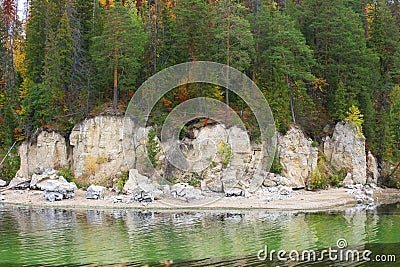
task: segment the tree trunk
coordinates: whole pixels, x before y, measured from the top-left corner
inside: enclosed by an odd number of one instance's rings
[[[118,68],[116,64],[114,67],[114,78],[113,101],[113,107],[115,111],[117,109],[118,101]]]
[[[230,62],[230,19],[231,4],[230,0],[228,2],[227,25],[227,35],[228,33],[226,44],[227,51],[227,55],[226,62],[229,68]],[[227,81],[225,93],[226,101],[226,121],[228,121],[229,117],[229,73],[230,70],[227,67],[226,76]]]

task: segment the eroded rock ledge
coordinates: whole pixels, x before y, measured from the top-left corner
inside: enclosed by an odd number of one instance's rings
[[[251,143],[247,132],[235,126],[227,129],[220,123],[195,129],[192,138],[182,140],[182,146],[186,155],[191,158],[195,158],[197,153],[216,155],[211,160],[207,168],[196,173],[182,171],[166,163],[166,156],[161,152],[155,157],[160,163],[156,170],[164,179],[184,185],[169,188],[169,193],[174,190],[176,196],[182,198],[183,191],[197,199],[202,194],[207,192],[222,193],[228,196],[241,196],[255,193],[251,188],[252,179],[256,179],[263,188],[285,187],[290,188],[303,188],[317,166],[319,149],[313,146],[313,142],[296,126],[291,127],[285,135],[278,135],[278,157],[283,170],[279,175],[265,171],[255,174],[256,164],[262,155],[257,145]],[[77,179],[85,180],[89,183],[100,184],[120,177],[122,172],[129,172],[129,180],[125,183],[124,192],[133,194],[141,181],[140,189],[147,188],[146,192],[162,196],[167,191],[160,186],[160,180],[146,170],[146,162],[144,153],[145,145],[148,128],[141,128],[127,137],[135,141],[127,146],[123,142],[123,133],[124,117],[106,115],[88,119],[74,126],[68,139],[56,132],[43,131],[38,134],[35,142],[25,141],[19,148],[21,166],[14,180],[10,183],[9,187],[30,187],[34,176],[46,170],[69,169]],[[376,160],[372,154],[365,151],[365,138],[348,122],[339,122],[335,127],[333,135],[325,138],[322,151],[334,167],[346,170],[347,174],[346,183],[355,184],[377,183],[379,173]],[[135,154],[137,169],[127,165],[124,158],[128,154]],[[185,185],[185,181],[190,181],[191,178],[200,178],[201,183],[193,185],[194,191]],[[219,146],[229,147],[229,153],[218,151]],[[216,151],[205,145],[208,141],[217,146]],[[195,161],[190,164],[201,164],[205,163]]]

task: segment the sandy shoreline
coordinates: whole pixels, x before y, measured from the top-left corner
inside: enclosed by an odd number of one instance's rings
[[[85,191],[81,190],[77,191],[74,198],[60,201],[50,202],[45,200],[42,191],[31,190],[27,191],[7,190],[2,192],[2,196],[6,199],[0,202],[0,203],[38,207],[80,208],[85,209],[130,209],[153,210],[252,210],[285,210],[289,211],[294,210],[341,210],[349,206],[353,206],[357,203],[353,195],[347,192],[349,189],[341,188],[337,189],[323,190],[314,192],[302,190],[295,193],[293,197],[279,200],[275,199],[268,202],[262,199],[254,198],[235,197],[207,198],[203,200],[191,201],[188,202],[174,199],[157,200],[146,204],[134,202],[132,203],[114,203],[115,193],[107,192],[104,199],[98,200],[85,199]],[[374,191],[374,199],[376,204],[380,204],[391,203],[400,201],[400,190],[392,189],[380,189]],[[124,196],[124,200],[128,200],[130,196]]]

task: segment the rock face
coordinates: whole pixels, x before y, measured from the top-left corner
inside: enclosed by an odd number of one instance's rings
[[[312,140],[305,137],[302,131],[299,128],[293,127],[283,136],[278,136],[278,150],[281,166],[282,164],[282,175],[290,181],[292,187],[305,187],[305,182],[310,176],[313,169],[317,167],[318,153],[318,149],[312,146]]]
[[[108,177],[119,171],[125,164],[123,157],[123,148],[122,144],[123,132],[123,117],[103,116],[98,116],[76,125],[73,129],[70,136],[70,144],[72,147],[72,169],[76,177],[87,176],[94,180],[101,177]]]
[[[355,126],[354,126],[349,122],[339,122],[335,127],[332,137],[326,137],[324,144],[324,154],[334,167],[338,169],[344,169],[351,174],[351,179],[354,184],[366,184],[366,165],[365,142],[365,137],[359,134]]]
[[[58,169],[64,167],[68,167],[69,163],[69,159],[67,149],[65,138],[60,134],[56,132],[41,131],[37,137],[35,143],[30,140],[25,141],[20,145],[18,153],[20,157],[21,165],[17,176],[26,178],[30,178],[35,169]]]
[[[379,173],[377,161],[376,159],[370,151],[369,151],[367,155],[367,183],[372,183],[376,184],[378,183]]]

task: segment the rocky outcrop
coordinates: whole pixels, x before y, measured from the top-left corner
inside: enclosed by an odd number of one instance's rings
[[[93,118],[86,120],[81,123],[76,125],[73,129],[70,136],[70,144],[72,147],[72,169],[76,177],[86,176],[88,178],[95,180],[101,177],[109,177],[122,169],[125,165],[123,154],[123,147],[122,143],[123,133],[123,117],[105,116],[98,116]]]
[[[345,122],[338,122],[331,137],[326,137],[324,144],[324,153],[327,158],[335,168],[345,170],[352,175],[346,178],[347,180],[351,180],[353,184],[365,184],[367,180],[366,171],[365,137],[359,133],[356,127],[346,120]]]
[[[367,177],[367,183],[372,184],[370,183],[376,184],[378,183],[379,173],[377,161],[373,154],[369,151],[367,155],[367,167],[366,171]]]
[[[292,187],[304,187],[306,180],[310,178],[312,170],[317,167],[318,153],[318,149],[312,146],[312,140],[305,137],[302,131],[298,128],[293,126],[286,134],[278,137],[278,152],[282,169],[282,175],[290,181]]]
[[[145,170],[151,169],[144,155],[149,128],[135,128],[132,121],[125,121],[123,116],[97,116],[76,124],[68,138],[64,138],[61,134],[49,131],[41,131],[36,137],[20,145],[21,167],[14,180],[10,182],[9,187],[22,188],[38,188],[39,180],[58,180],[58,172],[43,174],[43,170],[57,170],[61,168],[69,168],[77,178],[93,181],[102,179],[117,180],[121,171],[130,169],[129,178],[122,191],[135,196],[139,199],[157,199],[170,193],[170,189],[159,185],[153,172]],[[165,163],[166,156],[161,151],[155,158],[161,161],[156,170],[158,174],[181,183],[201,182],[201,190],[221,193],[232,196],[252,195],[260,185],[270,188],[281,186],[296,188],[304,187],[313,170],[317,165],[318,151],[298,127],[292,126],[285,135],[278,135],[278,153],[282,171],[280,175],[263,171],[255,173],[259,162],[263,156],[260,147],[251,143],[247,131],[236,126],[228,128],[219,123],[193,129],[191,134],[179,142],[180,148],[185,156],[187,170],[181,170]],[[365,183],[367,175],[366,161],[368,157],[368,183],[375,183],[379,175],[375,158],[370,154],[366,158],[364,149],[364,136],[359,136],[355,128],[348,123],[338,123],[332,137],[327,137],[324,144],[324,151],[327,157],[337,169],[345,169],[348,174],[346,180],[346,184]],[[189,187],[185,186],[184,192],[198,194]],[[183,198],[178,187],[174,194],[179,198]],[[96,198],[100,194],[90,191],[89,197]],[[160,144],[167,151],[173,144]],[[127,127],[133,131],[124,132]]]
[[[18,151],[21,164],[17,176],[24,178],[30,178],[30,177],[36,169],[57,169],[69,166],[69,160],[67,147],[65,138],[59,133],[52,131],[41,131],[37,137],[23,142],[19,147]]]

